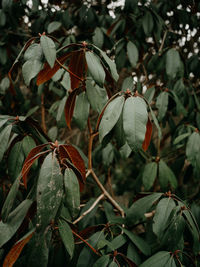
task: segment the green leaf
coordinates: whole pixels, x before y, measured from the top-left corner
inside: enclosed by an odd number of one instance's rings
[[[133,81],[133,77],[131,76],[126,78],[125,78],[122,85],[122,90],[125,91],[128,89],[133,90],[133,84],[134,86]]]
[[[159,164],[159,180],[160,184],[163,189],[166,189],[168,185],[169,182],[173,188],[176,188],[178,184],[177,185],[177,180],[173,172],[162,159],[161,161],[160,159]]]
[[[197,165],[200,167],[199,157],[200,145],[200,134],[197,132],[193,132],[188,139],[186,147],[186,154],[187,158],[195,168],[196,164]]]
[[[6,223],[0,222],[0,247],[2,247],[15,233],[20,226],[24,219],[32,203],[32,200],[26,199],[10,213],[7,219]]]
[[[157,98],[156,102],[156,106],[158,109],[158,120],[161,121],[164,117],[166,113],[168,106],[168,93],[166,92],[161,92]]]
[[[129,60],[132,66],[132,67],[136,67],[136,66],[139,56],[138,50],[135,44],[130,41],[129,41],[127,45],[127,52]]]
[[[151,267],[149,266],[156,267],[170,267],[170,265],[166,264],[169,262],[171,255],[171,253],[166,251],[161,251],[155,254],[140,265],[140,267]]]
[[[181,61],[180,56],[178,51],[173,48],[169,49],[166,55],[166,72],[169,77],[173,79],[175,78],[177,73],[179,70],[181,66]]]
[[[101,29],[102,28],[96,27],[95,32],[94,30],[94,34],[92,38],[94,44],[100,48],[103,46],[104,39],[104,35]]]
[[[72,216],[73,217],[77,216],[80,210],[80,192],[78,180],[75,174],[72,169],[69,168],[65,170],[64,178],[65,194],[65,202]]]
[[[61,120],[62,116],[64,113],[64,108],[66,103],[67,97],[66,95],[60,102],[59,105],[57,113],[56,120],[57,122]]]
[[[140,237],[136,234],[124,228],[123,229],[120,225],[120,227],[127,236],[133,243],[144,255],[149,256],[151,253],[151,249],[149,245]]]
[[[145,93],[144,94],[145,99],[147,100],[149,104],[152,102],[155,92],[155,87],[154,86],[152,87],[147,89]]]
[[[49,34],[59,29],[61,26],[62,25],[61,22],[57,21],[54,21],[50,23],[47,28],[47,31]]]
[[[5,222],[6,222],[9,214],[13,206],[13,204],[15,200],[18,190],[20,182],[20,178],[21,178],[20,176],[16,178],[15,181],[10,189],[10,190],[4,203],[2,208],[1,213],[2,221]]]
[[[156,162],[152,162],[147,164],[146,164],[144,169],[142,177],[144,186],[146,187],[144,188],[148,191],[153,185],[157,175],[157,168],[158,164]]]
[[[63,178],[59,164],[56,158],[55,154],[50,153],[46,157],[41,167],[41,168],[38,180],[37,189],[37,218],[38,230],[43,231],[46,227],[55,217],[61,202],[63,194]]]
[[[112,261],[109,265],[109,267],[118,267],[118,264],[114,261]]]
[[[27,135],[27,136],[23,138],[23,140],[22,145],[25,156],[27,156],[31,150],[35,147],[36,147],[36,144],[32,137],[31,137]]]
[[[90,104],[88,101],[88,100],[87,96],[85,92],[82,92],[82,93],[78,95],[76,99],[74,113],[73,112],[73,117],[78,127],[82,130],[84,130],[87,124],[88,116],[89,116]]]
[[[131,222],[134,221],[135,223],[138,219],[143,218],[145,213],[149,211],[152,206],[162,195],[162,193],[152,193],[154,194],[147,195],[133,203],[131,207],[127,210],[127,220]]]
[[[157,119],[150,105],[149,106],[150,112],[154,123],[158,131],[158,136],[161,140],[162,134],[162,132]]]
[[[139,254],[135,247],[136,246],[132,244],[134,243],[130,243],[128,244],[127,253],[127,257],[133,261],[133,262],[139,266],[139,264],[141,263],[140,252]]]
[[[119,96],[112,100],[107,106],[103,114],[99,127],[99,139],[101,143],[103,139],[110,131],[111,131],[117,122],[119,118],[122,111],[123,105],[124,107],[124,102],[125,100],[123,96]]]
[[[33,59],[35,60],[29,60],[24,63],[22,67],[22,72],[24,80],[26,85],[29,86],[30,82],[40,71],[42,67],[42,62],[37,59]]]
[[[153,232],[161,239],[167,225],[170,214],[175,206],[176,206],[175,203],[172,198],[164,198],[160,200],[156,208],[156,211],[153,220]]]
[[[175,92],[171,91],[170,92],[171,96],[172,94],[173,99],[176,103],[176,110],[178,115],[183,114],[185,116],[187,116],[187,111],[184,107],[179,98],[176,94]]]
[[[114,134],[117,144],[118,147],[122,147],[124,144],[125,146],[126,140],[123,128],[123,118],[122,114],[123,116],[122,112],[115,126],[114,127]]]
[[[0,26],[4,26],[6,22],[6,16],[2,9],[0,9]]]
[[[127,238],[122,234],[120,235],[119,235],[116,237],[111,241],[112,245],[112,246],[114,249],[115,250],[121,247],[127,242]]]
[[[42,58],[43,52],[40,44],[34,43],[35,44],[31,44],[26,51],[24,55],[24,57],[25,61],[32,60],[36,60],[36,59],[40,61]]]
[[[104,255],[102,256],[94,263],[93,267],[107,267],[108,264],[110,260],[110,256],[108,255]]]
[[[71,229],[66,221],[62,220],[59,220],[58,225],[60,235],[64,245],[66,249],[70,256],[70,258],[72,258],[74,251],[74,247],[75,247],[74,243],[74,239]]]
[[[123,110],[123,127],[126,139],[128,144],[131,148],[132,150],[136,151],[141,148],[144,140],[145,139],[146,127],[147,122],[148,118],[147,107],[145,101],[140,97],[129,97],[125,102]]]
[[[103,86],[105,79],[105,72],[101,63],[100,59],[93,53],[89,51],[87,51],[86,54],[86,59],[88,67],[89,72],[93,78],[99,85],[99,86]]]
[[[23,165],[24,159],[25,158],[23,153],[22,150],[23,145],[23,141],[19,142],[17,142],[12,148],[9,154],[8,161],[8,172],[13,182],[16,179],[20,173],[21,170]]]
[[[153,16],[152,18],[151,12],[147,11],[146,11],[144,16],[142,20],[142,24],[144,32],[146,36],[150,36],[154,26]]]
[[[67,90],[69,90],[71,87],[71,83],[70,76],[68,72],[65,72],[63,78],[61,82],[61,85]]]
[[[44,54],[47,61],[51,68],[53,68],[55,62],[56,56],[56,50],[55,45],[53,41],[53,40],[48,37],[44,35],[42,35],[40,39],[40,43]]]
[[[180,135],[176,137],[173,143],[175,145],[182,141],[190,135],[192,134],[188,132],[189,133],[185,133]]]
[[[6,151],[9,139],[12,128],[12,125],[9,125],[5,127],[0,133],[0,145],[1,143],[0,148],[0,163],[2,159],[5,152]]]
[[[96,84],[94,84],[89,80],[87,80],[86,83],[86,93],[89,101],[92,108],[93,109],[99,113],[100,113],[106,103],[108,99],[105,89],[100,87]]]

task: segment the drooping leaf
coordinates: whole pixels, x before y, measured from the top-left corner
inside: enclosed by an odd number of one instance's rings
[[[67,96],[65,96],[60,102],[57,113],[56,120],[57,122],[60,121],[64,112],[65,105],[67,100]]]
[[[37,185],[37,220],[38,228],[43,232],[46,227],[55,217],[61,202],[63,194],[63,178],[60,167],[58,161],[55,156],[55,154],[50,153],[46,157],[41,167]]]
[[[64,200],[72,216],[72,217],[76,217],[78,214],[80,210],[80,193],[79,184],[76,176],[74,172],[74,171],[69,168],[68,167],[65,171],[64,178],[65,196]]]
[[[162,159],[161,161],[160,159],[159,164],[159,176],[158,176],[160,184],[163,189],[166,189],[168,185],[169,182],[170,184],[173,188],[175,188],[177,187],[177,180],[173,172]]]
[[[85,92],[82,92],[81,94],[77,96],[75,106],[74,112],[73,116],[76,123],[82,131],[86,126],[89,114],[90,104],[89,104],[87,96]]]
[[[168,106],[168,93],[166,92],[161,92],[157,98],[156,102],[156,106],[158,109],[158,120],[161,121],[164,117],[166,113]]]
[[[34,43],[30,45],[27,49],[24,55],[24,58],[26,61],[31,60],[37,60],[41,61],[42,56],[43,54],[42,49],[40,44]]]
[[[78,171],[80,173],[77,173],[75,169],[73,169],[76,173],[78,177],[79,180],[80,192],[81,190],[82,192],[86,177],[86,172],[85,165],[84,161],[81,156],[77,149],[71,145],[60,145],[59,148],[59,153],[61,160],[61,161],[66,158],[66,159],[70,159],[69,160]],[[71,165],[70,167],[72,167]],[[81,174],[81,178],[80,176]]]
[[[154,96],[155,92],[155,87],[153,86],[149,88],[148,88],[144,94],[145,99],[147,100],[149,104],[150,104]]]
[[[70,93],[67,99],[64,109],[66,122],[68,127],[69,127],[70,130],[71,128],[71,120],[73,115],[75,104],[77,94],[79,89],[78,88],[74,90],[73,89],[72,93]]]
[[[74,251],[74,247],[75,247],[74,243],[74,239],[71,229],[66,221],[65,221],[61,219],[58,222],[58,226],[60,235],[64,245],[66,249],[70,256],[70,258],[72,258]]]
[[[104,40],[104,35],[101,29],[102,28],[96,27],[95,32],[94,30],[94,34],[92,38],[94,44],[100,48],[102,47]]]
[[[34,233],[35,229],[34,229],[30,231],[24,236],[16,243],[14,245],[6,256],[6,257],[3,263],[3,267],[12,267],[18,258],[21,253],[21,252],[24,247],[29,241],[32,237]]]
[[[55,62],[56,56],[56,50],[55,45],[52,39],[45,35],[42,35],[40,39],[40,43],[44,54],[47,61],[51,68],[53,68]]]
[[[152,132],[152,124],[149,118],[148,117],[147,126],[146,124],[146,129],[145,138],[142,145],[143,150],[146,151],[148,148],[151,140]]]
[[[5,127],[0,133],[0,145],[1,143],[0,148],[0,163],[2,159],[7,148],[8,143],[12,128],[12,125],[9,125]]]
[[[93,53],[88,51],[87,53],[86,51],[86,58],[88,69],[90,73],[93,78],[98,84],[99,86],[103,86],[105,78],[105,72],[101,63],[100,59]]]
[[[153,18],[151,14],[151,12],[147,11],[146,11],[144,16],[142,20],[142,24],[144,32],[146,36],[150,36],[150,35],[152,31],[154,26],[154,22]]]
[[[38,158],[44,154],[48,152],[48,150],[43,152],[39,152],[46,146],[47,146],[47,144],[43,144],[41,145],[40,145],[32,149],[29,153],[24,162],[22,169],[22,177],[25,187],[27,187],[27,176],[31,167],[37,158]]]
[[[110,256],[108,255],[104,255],[102,256],[94,263],[93,267],[107,267],[108,264],[110,260]]]
[[[146,128],[146,126],[148,119],[147,107],[145,102],[142,98],[138,97],[129,97],[125,102],[123,110],[123,126],[126,138],[128,144],[132,149],[136,151],[141,148],[145,138]]]
[[[71,85],[71,89],[73,90],[77,88],[81,85],[81,83],[80,79],[82,79],[83,80],[86,74],[87,68],[85,56],[85,54],[84,50],[79,50],[71,53],[71,56],[69,64],[69,70],[78,77],[79,77],[79,79],[75,77],[75,76],[70,73]]]
[[[141,262],[141,259],[139,254],[137,250],[136,249],[135,245],[133,243],[129,243],[128,245],[127,252],[127,257],[137,264],[139,266]]]
[[[17,194],[20,182],[20,176],[18,176],[15,180],[15,181],[10,189],[10,190],[4,203],[1,211],[1,217],[3,222],[5,223],[7,220],[9,214],[11,210]]]
[[[173,48],[169,49],[166,55],[166,72],[169,77],[173,79],[175,78],[177,73],[179,70],[181,66],[181,61],[180,56],[178,51]]]
[[[157,171],[158,165],[156,162],[152,162],[147,164],[146,163],[143,173],[142,178],[145,189],[148,191],[153,185],[157,175]]]
[[[194,166],[196,166],[200,167],[199,153],[200,149],[200,134],[197,132],[193,132],[188,139],[186,146],[186,154],[187,158],[191,163]]]
[[[155,214],[153,220],[153,231],[158,237],[160,240],[162,237],[162,235],[166,228],[170,214],[171,213],[173,208],[176,206],[174,200],[171,198],[164,198],[160,200],[156,208]]]
[[[54,21],[50,23],[47,28],[47,31],[49,34],[59,29],[61,26],[62,25],[61,22],[57,21]]]
[[[134,233],[124,228],[123,228],[120,226],[121,229],[123,229],[123,231],[125,234],[144,255],[149,256],[151,253],[151,249],[149,245],[140,237]]]
[[[150,104],[149,106],[150,112],[154,123],[158,131],[158,136],[161,140],[162,134],[162,132],[160,126],[156,117],[151,107],[150,108]]]
[[[173,143],[175,145],[179,143],[185,139],[192,134],[189,132],[187,133],[185,133],[180,135],[176,137]]]
[[[131,63],[132,67],[136,67],[136,66],[139,56],[138,50],[136,46],[133,42],[129,41],[127,45],[127,52],[130,63]]]
[[[20,226],[24,219],[32,203],[32,200],[28,199],[26,199],[10,213],[5,224],[2,220],[0,223],[0,247],[1,247],[13,236]]]
[[[45,63],[44,66],[44,68],[40,71],[37,77],[37,86],[38,86],[44,83],[52,78],[53,76],[61,67],[58,63],[59,62],[55,62],[54,66],[53,67],[52,69],[48,64],[49,63]],[[61,64],[65,64],[64,63],[71,55],[71,53],[68,53],[68,52],[62,56],[58,58],[58,60]]]
[[[139,266],[142,267],[148,267],[152,266],[157,267],[169,267],[172,265],[167,264],[169,261],[171,256],[170,252],[166,251],[160,251],[158,252],[149,258]]]
[[[125,99],[124,99],[123,95],[112,100],[107,106],[103,114],[101,121],[99,125],[99,139],[101,143],[103,139],[110,131],[111,131],[117,122],[119,118],[123,108]]]

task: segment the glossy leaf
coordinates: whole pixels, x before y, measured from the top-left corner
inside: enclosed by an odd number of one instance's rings
[[[75,246],[74,243],[74,239],[71,229],[66,221],[62,220],[59,220],[58,223],[59,232],[64,245],[66,249],[70,256],[70,258],[72,258],[74,251]]]
[[[3,266],[4,267],[12,267],[20,255],[21,252],[24,247],[29,241],[32,237],[35,230],[36,229],[33,229],[18,241],[11,249],[7,255],[4,261]]]
[[[89,72],[93,78],[98,84],[99,86],[103,86],[105,79],[105,72],[101,63],[100,59],[93,53],[88,51],[87,53],[86,51],[86,59]]]
[[[166,189],[168,185],[169,182],[170,184],[173,188],[175,188],[177,187],[177,180],[173,172],[162,159],[161,161],[160,159],[159,164],[159,180],[160,184],[163,189]]]
[[[135,44],[130,41],[129,41],[127,45],[127,52],[129,60],[132,66],[132,67],[136,67],[136,66],[139,56],[138,50]]]
[[[62,200],[63,192],[63,178],[60,167],[58,161],[55,156],[55,154],[50,153],[46,157],[41,167],[37,185],[37,220],[38,228],[43,232],[46,227],[55,217]]]
[[[119,118],[123,108],[125,99],[124,99],[123,95],[112,100],[107,106],[103,114],[101,121],[99,125],[99,137],[101,143],[103,139],[110,131],[111,131],[117,122]]]
[[[164,198],[160,200],[156,208],[155,214],[153,220],[153,231],[159,238],[160,240],[162,237],[162,235],[166,228],[170,214],[175,206],[176,206],[174,200],[171,198]]]
[[[170,252],[166,251],[159,251],[159,252],[155,254],[148,259],[139,266],[142,267],[148,267],[152,266],[157,267],[168,267],[168,266],[170,267],[169,263],[171,255]]]
[[[4,155],[4,154],[6,151],[8,143],[12,128],[12,125],[10,125],[6,126],[2,131],[1,129],[0,136],[0,144],[1,142],[0,149],[0,163],[2,159]]]
[[[146,125],[148,120],[147,106],[143,99],[139,97],[129,97],[125,102],[123,112],[123,126],[126,138],[128,144],[132,149],[136,151],[141,148],[145,138],[146,129]]]
[[[76,176],[74,172],[69,168],[68,167],[65,171],[64,178],[65,196],[64,200],[72,216],[72,217],[76,217],[78,215],[80,208],[80,193],[79,184]]]
[[[143,150],[146,151],[148,148],[150,144],[152,133],[152,124],[149,118],[148,117],[147,126],[146,124],[146,129],[145,138],[142,145]]]
[[[40,39],[40,43],[45,57],[47,61],[51,68],[53,68],[55,62],[56,56],[56,50],[55,45],[52,39],[45,35],[42,35]]]
[[[145,165],[142,177],[143,183],[146,190],[148,191],[153,185],[157,175],[158,164],[156,162],[152,162],[150,163],[149,163]]]
[[[6,223],[0,222],[0,247],[1,247],[13,236],[20,226],[24,219],[32,203],[32,200],[28,199],[26,199],[10,213],[6,221]]]

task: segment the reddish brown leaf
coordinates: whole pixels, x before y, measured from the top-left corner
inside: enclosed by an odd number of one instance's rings
[[[60,160],[62,161],[65,159],[67,159],[73,164],[70,166],[76,174],[78,178],[80,189],[81,192],[83,189],[86,178],[86,174],[85,165],[83,160],[80,154],[73,146],[69,145],[59,145],[59,152]],[[74,164],[75,168],[73,168],[73,167]],[[66,164],[67,166],[67,163]]]
[[[85,52],[82,48],[81,50],[79,50],[72,52],[72,54],[69,65],[69,70],[81,79],[84,79],[86,73],[87,67],[85,56]],[[81,82],[81,81],[74,76],[75,75],[70,74],[71,84],[71,89],[73,90],[79,87]]]
[[[51,79],[52,77],[61,67],[58,63],[58,62],[55,61],[54,67],[52,69],[47,62],[45,63],[44,67],[39,73],[37,77],[37,84],[38,86]],[[68,58],[71,56],[71,53],[67,53],[62,56],[58,58],[58,60],[61,64],[65,64],[64,63],[67,59]]]
[[[11,249],[7,255],[4,261],[3,266],[4,267],[12,267],[18,258],[24,246],[28,243],[32,236],[33,236],[34,232],[31,232],[29,235],[20,241],[17,242]]]
[[[49,144],[43,144],[41,145],[40,145],[36,147],[31,150],[26,158],[22,168],[22,177],[24,184],[25,188],[27,188],[27,176],[30,169],[36,159],[38,158],[42,155],[48,152],[50,150],[45,151],[40,153],[40,152],[44,147],[48,145]]]
[[[145,138],[143,142],[143,145],[142,146],[144,151],[146,151],[148,148],[151,140],[152,130],[152,124],[149,118],[148,117],[148,121],[146,127],[146,131]]]
[[[65,111],[65,117],[67,125],[69,128],[70,130],[71,128],[71,120],[72,118],[75,105],[75,103],[76,97],[79,91],[79,88],[76,89],[70,93],[65,104],[64,113]]]
[[[120,18],[112,24],[108,29],[107,31],[107,35],[110,35],[114,28],[120,20],[122,18]]]

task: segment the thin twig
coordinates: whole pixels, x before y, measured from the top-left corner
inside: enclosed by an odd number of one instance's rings
[[[123,218],[125,217],[125,213],[124,211],[119,205],[112,197],[107,191],[101,183],[95,173],[93,169],[91,169],[91,173],[93,178],[101,190],[108,199],[113,206],[118,210]]]
[[[86,244],[93,252],[99,256],[101,256],[101,254],[94,248],[85,240],[79,235],[74,231],[71,229],[73,234],[76,236]]]
[[[56,58],[56,62],[65,70],[79,80],[80,81],[82,82],[85,81],[78,76],[72,72],[66,67],[57,59]]]
[[[78,222],[85,216],[92,211],[95,207],[104,197],[104,193],[102,193],[95,201],[89,209],[85,211],[82,215],[73,222],[73,224],[76,224]]]
[[[44,99],[44,95],[42,92],[41,99],[41,114],[42,124],[42,128],[45,134],[47,133],[47,129],[45,121],[45,114]]]
[[[163,37],[161,45],[158,52],[159,54],[160,56],[165,42],[165,41],[168,31],[166,30]]]

